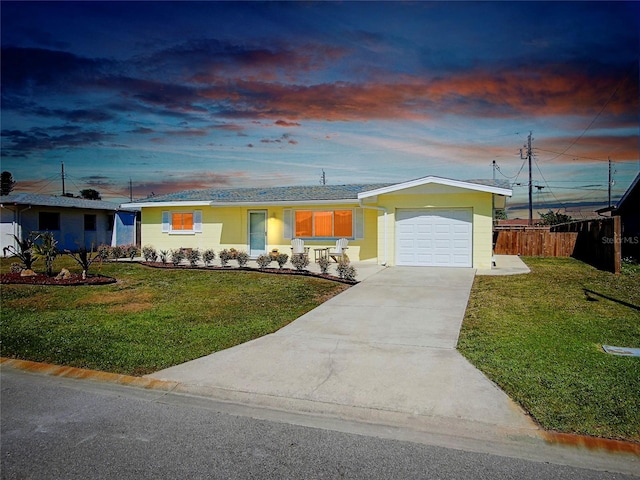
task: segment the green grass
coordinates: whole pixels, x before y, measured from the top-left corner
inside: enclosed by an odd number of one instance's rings
[[[601,344],[640,348],[640,266],[625,265],[621,276],[600,271],[573,259],[563,258],[524,258],[532,273],[525,275],[494,277],[476,277],[461,332],[458,348],[467,358],[518,402],[546,429],[640,442],[640,358],[616,356],[603,353]]]
[[[107,263],[101,266],[94,264],[89,273],[107,275],[119,279],[116,284],[104,286],[45,286],[1,285],[0,352],[1,356],[135,375],[142,375],[212,353],[276,331],[347,287],[342,284],[312,277],[262,274],[256,272],[153,269],[136,264],[120,263]],[[55,261],[54,272],[63,267],[78,272],[78,266],[63,257]],[[2,259],[0,269],[7,272],[12,260]]]

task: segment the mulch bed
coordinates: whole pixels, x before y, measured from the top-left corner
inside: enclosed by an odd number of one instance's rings
[[[39,285],[55,285],[64,286],[87,285],[103,285],[115,283],[116,279],[111,277],[96,275],[90,275],[84,280],[81,274],[71,273],[70,278],[57,280],[55,277],[50,277],[45,274],[37,274],[34,276],[21,276],[20,273],[4,273],[0,275],[0,284],[16,284]]]
[[[316,277],[350,285],[354,285],[360,282],[342,279],[332,275],[313,272],[305,270],[270,268],[258,269],[249,267],[221,266],[210,266],[206,267],[200,266],[192,267],[188,265],[180,265],[176,266],[170,263],[164,264],[160,262],[151,262],[141,261],[140,264],[148,267],[166,269],[189,269],[213,271],[246,271],[270,274],[291,275],[296,275]]]

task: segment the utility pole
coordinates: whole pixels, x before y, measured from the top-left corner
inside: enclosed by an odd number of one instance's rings
[[[497,165],[495,160],[492,161],[493,173],[493,180],[495,183],[496,177],[496,171]]]
[[[529,173],[528,193],[529,207],[529,226],[533,225],[532,200],[532,189],[533,187],[532,180],[532,133],[531,131],[528,136],[528,142],[524,146],[527,150],[528,165]],[[521,149],[521,158],[525,159],[523,154]]]
[[[326,177],[325,172],[323,169],[322,172],[320,183],[323,185],[326,185]]]
[[[66,195],[65,186],[65,179],[64,164],[65,163],[61,162],[61,171],[62,189],[62,195],[64,196]]]
[[[610,157],[608,157],[608,207],[611,207],[611,198],[612,178],[612,162]]]

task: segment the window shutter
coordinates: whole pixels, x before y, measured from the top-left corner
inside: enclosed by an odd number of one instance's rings
[[[364,209],[360,208],[355,208],[355,239],[364,239]]]
[[[286,209],[283,211],[284,225],[284,231],[283,235],[285,239],[293,239],[292,213],[293,213],[291,209]]]
[[[163,211],[162,214],[162,233],[168,233],[170,230],[170,223],[169,217],[170,219],[169,212],[167,211]]]
[[[193,218],[194,220],[194,224],[193,228],[195,233],[202,233],[202,210],[196,210],[195,209]]]

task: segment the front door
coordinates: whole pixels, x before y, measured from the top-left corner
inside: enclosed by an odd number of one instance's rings
[[[249,253],[250,257],[254,258],[267,252],[266,247],[267,233],[266,229],[267,219],[267,212],[263,210],[257,211],[249,211]]]

